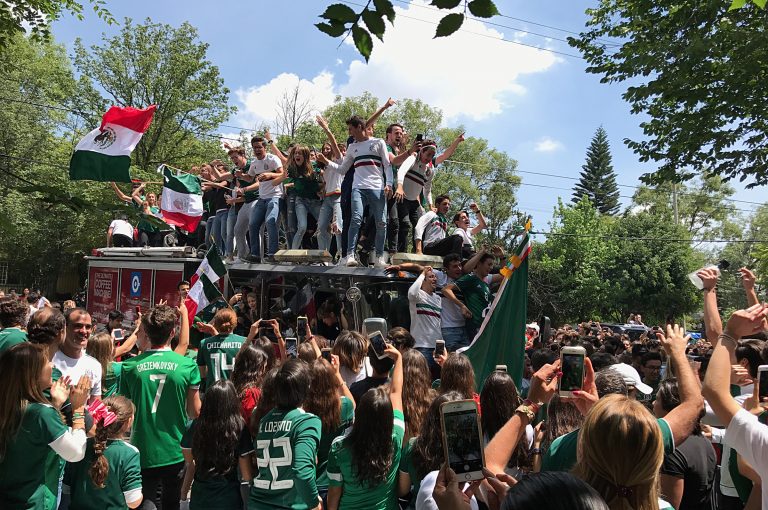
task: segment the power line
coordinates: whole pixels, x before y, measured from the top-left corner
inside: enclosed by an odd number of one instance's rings
[[[666,238],[639,236],[621,236],[580,234],[564,233],[541,231],[531,231],[530,234],[537,235],[567,237],[606,239],[634,241],[674,242],[699,243],[768,243],[768,240],[754,239],[698,239],[694,238],[690,239],[682,238]],[[512,229],[504,229],[507,231],[512,231]]]

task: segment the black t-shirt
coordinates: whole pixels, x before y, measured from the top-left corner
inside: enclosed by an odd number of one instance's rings
[[[322,336],[329,340],[329,342],[334,342],[340,333],[341,331],[340,325],[338,321],[331,326],[327,325],[323,320],[317,320],[316,328],[318,335]]]
[[[211,214],[215,215],[217,211],[229,208],[226,202],[227,190],[219,188],[215,188],[212,190],[211,203]]]
[[[678,510],[689,510],[710,508],[711,490],[715,474],[716,462],[715,452],[709,440],[700,435],[692,435],[676,448],[673,453],[666,455],[660,473],[675,477],[684,479],[684,487],[682,499]]]
[[[368,390],[382,385],[388,382],[388,377],[379,378],[373,377],[366,377],[364,380],[353,383],[349,389],[357,405],[362,397]]]

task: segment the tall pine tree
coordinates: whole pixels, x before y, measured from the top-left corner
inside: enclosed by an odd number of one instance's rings
[[[578,203],[585,194],[597,209],[603,214],[616,215],[619,210],[619,193],[614,170],[612,164],[612,158],[606,132],[601,125],[597,130],[587,151],[586,164],[582,166],[582,170],[579,182],[575,185],[572,202]]]

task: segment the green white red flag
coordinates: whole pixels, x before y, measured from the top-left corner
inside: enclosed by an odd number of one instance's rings
[[[219,298],[224,299],[217,283],[222,278],[226,275],[227,271],[225,266],[215,246],[212,246],[209,250],[195,273],[190,280],[190,290],[185,302],[191,324],[193,324],[195,316],[206,308],[210,304],[216,302]]]
[[[194,232],[202,218],[203,210],[202,190],[200,178],[192,174],[182,173],[176,175],[165,165],[163,171],[164,185],[162,191],[160,208],[162,213],[163,220],[170,225],[175,225],[189,232]]]

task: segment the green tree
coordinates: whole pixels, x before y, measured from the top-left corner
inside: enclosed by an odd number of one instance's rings
[[[575,185],[572,202],[577,204],[585,195],[602,214],[616,215],[619,210],[619,192],[616,180],[616,175],[613,169],[611,153],[606,131],[601,125],[595,132],[587,152],[586,162],[583,166],[579,182]]]
[[[81,93],[91,98],[99,97],[95,87],[105,92],[110,102],[123,106],[144,107],[154,103],[158,106],[152,124],[133,153],[133,164],[143,169],[155,169],[161,162],[183,167],[209,160],[217,151],[219,143],[217,137],[209,135],[237,109],[227,105],[229,92],[219,74],[219,69],[207,59],[208,44],[199,41],[197,29],[186,22],[177,28],[165,24],[153,23],[149,18],[142,24],[134,24],[131,19],[126,19],[120,34],[111,38],[103,37],[102,43],[86,49],[80,40],[76,40],[74,61],[79,73],[89,78],[80,84]]]
[[[752,5],[729,11],[729,1],[700,2],[621,0],[602,0],[597,7],[589,10],[586,30],[568,42],[581,51],[589,65],[587,71],[601,76],[601,81],[607,83],[629,83],[623,97],[631,106],[632,113],[645,113],[650,119],[640,123],[646,139],[625,141],[641,160],[661,163],[658,170],[643,177],[649,183],[686,180],[700,174],[747,180],[749,186],[768,184],[768,168],[765,100],[761,85],[766,72],[765,63],[768,59],[768,11]]]

